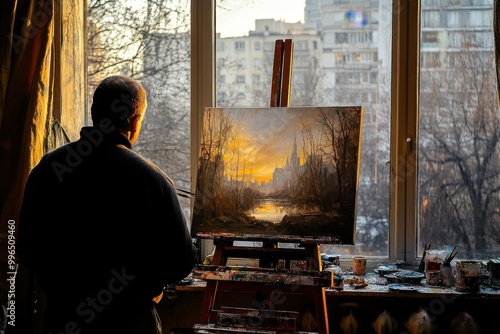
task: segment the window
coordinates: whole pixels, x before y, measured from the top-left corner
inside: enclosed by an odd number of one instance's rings
[[[493,6],[490,1],[486,7],[479,6],[477,11],[469,7],[463,10],[443,4],[436,7],[448,16],[448,27],[454,27],[449,33],[450,44],[446,45],[444,34],[436,35],[440,49],[429,49],[423,41],[420,49],[422,61],[420,70],[419,120],[418,173],[418,195],[415,203],[418,219],[417,235],[419,248],[431,242],[437,247],[453,246],[458,245],[462,257],[484,259],[498,256],[500,249],[500,234],[499,227],[500,197],[496,190],[500,183],[500,147],[495,141],[500,129],[495,70],[492,29]],[[422,6],[424,17],[427,8]],[[438,59],[447,59],[444,64]]]
[[[262,65],[262,59],[260,58],[254,58],[254,66],[256,69],[260,69]]]
[[[422,33],[422,42],[425,43],[438,43],[440,38],[440,33],[436,31],[428,31]]]
[[[148,109],[142,126],[141,135],[134,148],[165,171],[174,181],[177,187],[189,191],[191,186],[190,151],[190,94],[191,90],[190,73],[190,37],[191,1],[178,1],[169,6],[144,2],[134,2],[133,7],[130,0],[110,1],[87,0],[87,15],[88,93],[92,94],[100,80],[109,75],[118,74],[133,76],[142,82],[148,93]],[[190,200],[180,195],[186,218],[190,219]],[[127,15],[115,15],[122,12],[127,7]],[[90,125],[90,117],[86,117],[86,125]],[[222,42],[217,48],[223,49]]]
[[[217,45],[217,51],[223,51],[225,50],[225,46],[224,42],[220,41],[218,41],[216,45]]]
[[[432,27],[437,27],[442,26],[441,17],[441,12],[437,10],[429,10],[424,13],[422,25],[423,28]]]
[[[294,50],[301,51],[301,50],[304,51],[308,49],[308,42],[304,40],[297,40],[299,41],[294,41]]]
[[[390,22],[385,31],[377,31],[377,39],[396,33],[392,40],[381,41],[373,59],[381,65],[378,71],[370,72],[370,85],[377,85],[377,90],[364,89],[353,95],[352,90],[340,88],[356,81],[355,69],[345,67],[348,62],[341,49],[334,49],[334,43],[373,43],[370,31],[352,33],[332,24],[324,34],[323,61],[321,65],[323,81],[319,91],[324,92],[322,103],[329,104],[328,92],[337,91],[335,97],[346,104],[360,99],[377,107],[367,111],[365,138],[382,140],[371,154],[365,156],[360,177],[359,192],[360,210],[375,207],[371,213],[376,219],[369,220],[370,216],[362,214],[358,220],[359,238],[356,246],[333,247],[330,251],[345,254],[361,253],[415,262],[420,255],[424,244],[432,243],[434,247],[457,246],[462,249],[462,257],[486,259],[500,252],[499,214],[500,208],[495,190],[498,183],[499,149],[491,141],[496,135],[498,116],[493,68],[492,1],[467,2],[468,7],[462,10],[443,1],[423,1],[420,8],[414,1],[407,7],[394,7],[388,1],[377,8],[397,8],[393,13],[379,13],[378,17],[394,17],[395,27]],[[411,39],[416,42],[420,33],[417,26],[410,25],[407,15],[412,18],[421,17],[420,56],[415,48],[393,53],[410,55],[405,59],[397,59],[400,68],[392,66],[388,45],[399,48],[413,43],[404,41],[408,36],[399,36],[398,32],[408,30]],[[469,173],[470,184],[462,179],[461,165],[472,171],[484,166],[484,174]],[[381,131],[390,127],[392,118],[392,128],[398,129],[398,137],[387,138]],[[387,245],[387,249],[373,252],[373,244],[363,245],[374,240]],[[381,233],[370,232],[368,239],[362,239],[373,227],[382,227]],[[340,17],[331,6],[325,15]],[[468,128],[476,130],[484,129],[482,133],[462,133]],[[368,203],[371,197],[382,201],[373,206]],[[420,69],[410,65],[417,63],[417,56],[421,58]],[[403,106],[389,112],[390,105]],[[324,53],[329,47],[333,50],[331,56]],[[461,129],[460,136],[454,134],[453,129]],[[460,153],[455,160],[450,159],[453,153]],[[403,82],[400,73],[409,73]],[[481,87],[481,91],[474,91],[473,87]],[[489,126],[481,120],[490,120]],[[400,116],[390,118],[391,113]],[[371,176],[366,170],[374,171]],[[390,82],[391,75],[396,81]],[[473,165],[474,161],[483,165]]]
[[[294,62],[294,76],[304,89],[292,88],[292,105],[341,105],[362,103],[365,111],[358,196],[357,244],[325,247],[324,251],[345,255],[362,254],[382,259],[400,259],[413,262],[420,256],[424,244],[432,243],[434,247],[458,246],[461,257],[487,259],[500,253],[500,179],[500,148],[495,140],[500,134],[500,126],[494,65],[492,24],[493,0],[450,3],[434,0],[408,2],[408,6],[393,6],[392,0],[379,0],[380,4],[371,10],[380,12],[366,17],[393,18],[377,22],[365,21],[365,27],[337,28],[314,23],[309,25],[323,29],[321,39],[313,40],[313,48],[302,48],[300,61]],[[177,8],[133,5],[136,25],[132,28],[127,21],[108,20],[110,13],[121,12],[123,1],[107,2],[107,7],[96,6],[96,0],[88,0],[88,74],[89,92],[93,92],[100,78],[113,73],[122,73],[140,78],[148,91],[148,110],[140,138],[134,148],[166,171],[181,189],[191,189],[196,142],[196,135],[191,122],[196,123],[203,105],[268,107],[270,76],[275,39],[290,37],[271,24],[267,25],[268,36],[250,36],[254,24],[235,36],[219,36],[215,45],[205,42],[213,39],[208,29],[190,34],[191,2],[178,1]],[[334,21],[346,8],[364,3],[360,0],[343,1],[341,10],[319,12],[309,19]],[[192,19],[200,25],[201,18],[211,20],[208,0],[191,0],[199,10]],[[217,6],[217,28],[224,20],[224,11],[238,11],[226,0],[223,6]],[[237,69],[253,80],[243,93],[228,83],[236,82],[245,83],[245,75],[234,73]],[[243,57],[237,61],[216,54],[230,51],[232,44]],[[190,69],[208,61],[215,63],[224,73],[212,73],[207,67]],[[247,40],[264,57],[259,61],[244,47]],[[198,35],[200,42],[190,52],[191,35]],[[189,221],[190,201],[181,197]],[[293,40],[311,40],[309,36],[292,35]],[[400,59],[391,59],[391,54],[408,55]],[[109,30],[121,38],[107,37]],[[355,63],[356,55],[361,55],[362,63]],[[420,25],[420,35],[411,34]],[[396,129],[397,136],[391,136],[390,129]],[[393,53],[391,48],[406,48]],[[248,65],[241,59],[253,59]],[[249,1],[249,6],[257,6],[256,2]],[[240,17],[248,15],[243,8]],[[197,88],[191,93],[191,82]],[[390,110],[394,104],[402,108]],[[166,20],[176,14],[176,20]]]
[[[337,54],[335,57],[337,65],[338,64],[345,64],[346,62],[346,58],[345,54]]]
[[[342,33],[336,33],[335,36],[335,43],[346,43],[348,40],[348,34],[344,32],[340,32]]]
[[[235,50],[238,51],[244,51],[245,49],[245,42],[240,41],[236,41],[235,44]]]
[[[312,22],[299,26],[296,22],[304,19],[294,20],[293,35],[287,35],[286,31],[293,31],[285,26],[291,22],[282,22],[280,17],[274,18],[274,24],[268,23],[268,36],[264,35],[264,54],[262,72],[259,83],[253,80],[245,86],[246,100],[217,100],[217,106],[244,107],[265,107],[269,105],[269,99],[274,43],[275,39],[293,38],[295,46],[291,105],[299,106],[359,105],[363,101],[365,116],[375,120],[363,134],[366,138],[362,155],[362,178],[365,182],[361,186],[358,216],[357,241],[356,245],[336,246],[325,251],[340,253],[347,255],[360,254],[389,258],[389,168],[386,163],[390,159],[389,150],[390,78],[391,52],[385,52],[379,56],[379,49],[391,43],[391,22],[384,22],[383,27],[376,22],[363,21],[363,28],[355,24],[345,25],[345,4],[336,9],[340,14],[342,30],[329,26],[323,31],[319,30],[312,34],[309,27],[323,26]],[[223,6],[216,8],[217,28],[222,40],[254,41],[258,36],[251,33],[253,27],[237,34],[223,30],[229,7],[231,18],[238,9],[237,1],[225,1]],[[315,22],[328,19],[331,12],[317,11],[308,17]],[[237,95],[235,86],[224,86],[216,89],[224,89],[225,97]],[[386,6],[374,6],[374,11],[392,7],[391,0],[381,0]],[[376,89],[379,78],[376,68],[383,72],[385,81]],[[248,16],[248,11],[243,10],[239,12],[242,18]],[[263,17],[267,19],[270,12],[264,10]],[[258,8],[258,4],[249,2],[249,6]],[[224,72],[229,75],[231,68],[225,67]],[[360,1],[349,6],[357,6],[364,3]],[[363,18],[378,17],[363,14]],[[298,8],[298,12],[303,15],[303,8]],[[387,17],[392,17],[392,13],[385,13]],[[233,76],[238,75],[234,69]],[[248,56],[252,55],[249,49]]]

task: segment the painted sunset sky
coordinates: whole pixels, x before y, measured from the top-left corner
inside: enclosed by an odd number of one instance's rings
[[[283,167],[291,155],[295,138],[297,145],[297,153],[302,165],[304,161],[302,151],[302,138],[303,124],[309,124],[312,118],[311,112],[304,112],[304,108],[275,108],[263,109],[242,108],[229,111],[231,120],[237,135],[229,141],[224,161],[226,162],[230,160],[229,154],[234,153],[235,149],[239,148],[240,159],[239,164],[239,176],[243,175],[250,176],[252,182],[267,182],[271,180],[274,169]],[[228,112],[229,108],[224,110]]]

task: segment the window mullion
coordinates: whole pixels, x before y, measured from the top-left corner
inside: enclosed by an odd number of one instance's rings
[[[390,219],[391,223],[389,240],[390,258],[410,262],[415,262],[416,256],[416,219],[417,145],[416,141],[417,133],[419,45],[419,0],[394,0],[393,7],[393,54],[392,77],[391,154]]]
[[[203,109],[206,107],[215,107],[215,46],[215,0],[191,0],[191,131],[191,189],[193,193],[196,188],[196,173],[198,169],[198,161],[200,145]],[[211,252],[213,245],[212,240],[203,240],[202,244],[201,255],[203,258]],[[194,197],[191,201],[191,217],[193,211],[194,201]]]

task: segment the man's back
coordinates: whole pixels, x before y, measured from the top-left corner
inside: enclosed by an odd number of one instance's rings
[[[164,284],[175,282],[188,275],[195,261],[195,252],[176,195],[175,189],[164,173],[131,150],[131,144],[122,134],[115,132],[106,133],[96,128],[83,128],[81,140],[66,145],[45,156],[29,177],[26,189],[20,221],[18,251],[22,263],[37,274],[38,283],[47,295],[48,322],[83,329],[88,325],[100,324],[103,316],[106,322],[118,326],[127,318],[130,322],[125,328],[132,329],[132,323],[142,312],[147,320],[152,298],[160,294]]]

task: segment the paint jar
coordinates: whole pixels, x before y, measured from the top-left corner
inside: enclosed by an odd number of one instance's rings
[[[426,282],[427,284],[432,285],[439,285],[441,281],[441,271],[439,270],[428,270],[425,272]]]
[[[456,290],[464,292],[477,292],[480,290],[481,274],[481,262],[473,260],[469,260],[465,261],[456,261]]]
[[[444,260],[444,252],[441,250],[428,250],[425,255],[425,271],[440,271],[441,266]]]
[[[364,256],[354,256],[353,259],[353,273],[356,275],[364,275],[366,274],[367,258]]]
[[[441,285],[445,287],[451,287],[455,284],[453,268],[451,265],[443,265],[440,270],[441,272]]]

